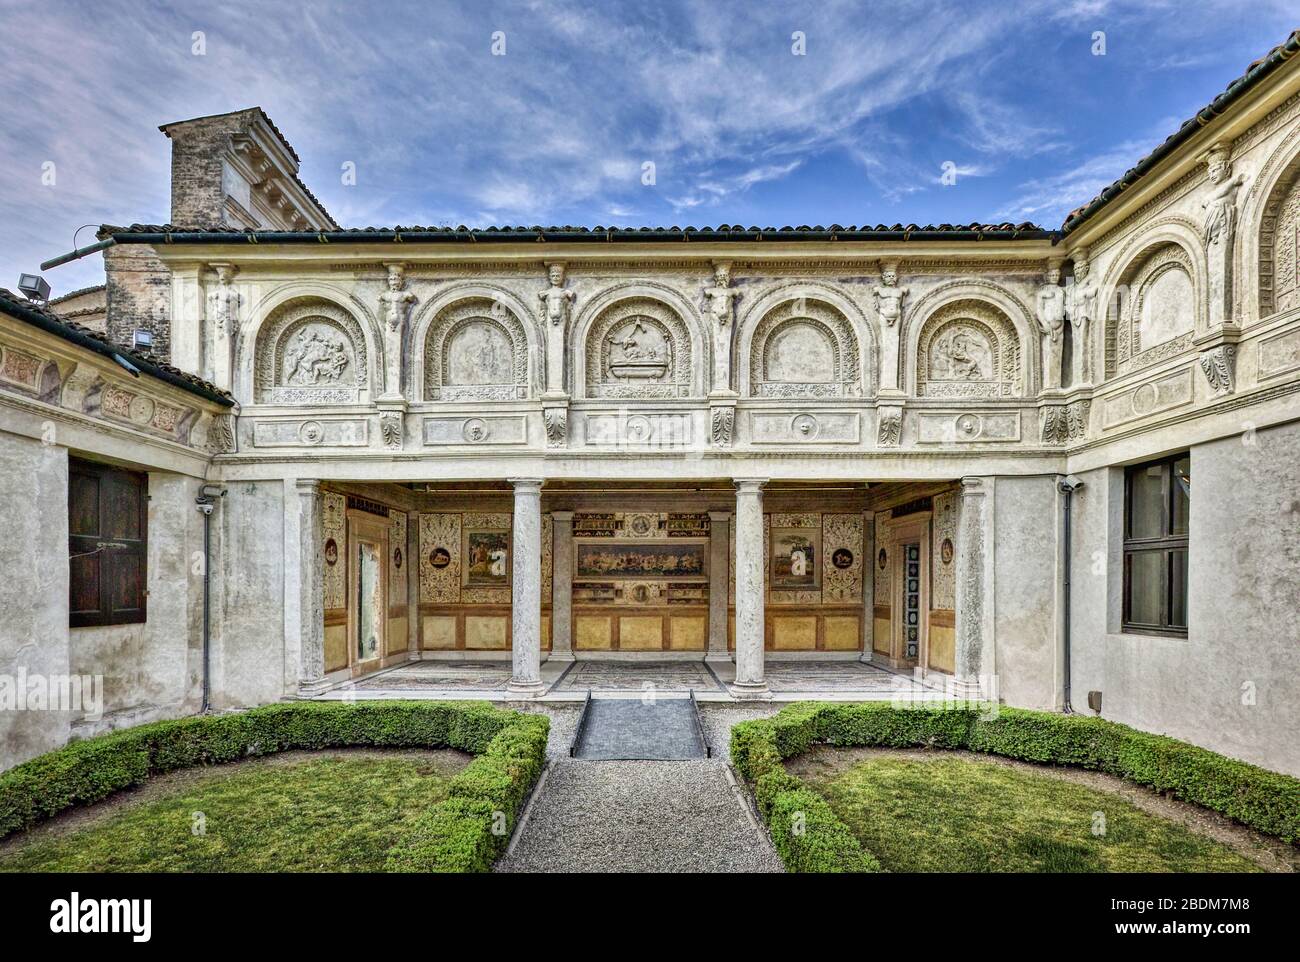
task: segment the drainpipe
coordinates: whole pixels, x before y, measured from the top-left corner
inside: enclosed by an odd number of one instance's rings
[[[201,486],[199,495],[196,499],[197,508],[203,515],[203,594],[202,617],[202,701],[200,713],[205,714],[209,712],[211,707],[210,700],[210,565],[211,561],[210,544],[210,526],[212,513],[219,498],[224,497],[226,491],[223,485],[206,483]]]
[[[1084,482],[1070,474],[1058,482],[1058,489],[1063,493],[1064,531],[1064,551],[1065,559],[1062,590],[1064,617],[1063,634],[1063,687],[1064,713],[1072,715],[1071,650],[1071,620],[1072,520],[1072,494],[1084,486]]]

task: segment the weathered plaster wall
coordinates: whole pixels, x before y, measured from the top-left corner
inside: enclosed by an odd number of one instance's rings
[[[214,539],[220,542],[214,553],[214,571],[219,572],[220,590],[213,602],[220,612],[213,630],[212,663],[213,705],[217,708],[242,707],[279,700],[284,687],[284,483],[274,482],[241,482],[230,485],[213,519]]]
[[[1057,596],[1060,576],[1057,537],[1059,510],[1054,476],[997,478],[995,485],[995,623],[996,667],[1000,696],[1011,706],[1050,710],[1060,707],[1057,690],[1058,657]]]
[[[1292,736],[1300,727],[1300,703],[1294,697],[1295,678],[1300,677],[1300,635],[1297,628],[1300,590],[1300,423],[1259,431],[1250,447],[1238,435],[1191,448],[1193,487],[1190,529],[1189,637],[1173,638],[1119,633],[1123,469],[1088,472],[1086,493],[1077,498],[1074,603],[1073,706],[1086,712],[1086,693],[1094,689],[1103,691],[1103,717],[1181,738],[1273,769],[1300,774],[1300,752]]]
[[[67,456],[65,449],[7,433],[0,433],[0,532],[0,625],[0,684],[15,685],[19,671],[32,675],[66,675],[69,669]],[[63,744],[68,738],[71,713],[44,711],[0,711],[0,770]]]

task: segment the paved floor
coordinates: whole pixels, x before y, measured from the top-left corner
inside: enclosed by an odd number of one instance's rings
[[[594,698],[590,703],[581,736],[576,746],[575,757],[590,760],[687,760],[707,757],[695,705],[689,698],[669,696],[650,699],[626,699]]]
[[[698,660],[631,661],[625,660],[581,660],[574,662],[547,661],[542,664],[543,702],[582,701],[587,691],[618,697],[643,697],[647,692],[677,694],[693,691],[703,703],[734,703],[727,686],[734,678],[734,663],[708,663]],[[507,689],[511,670],[509,660],[459,661],[426,660],[402,664],[332,688],[319,697],[328,700],[361,700],[385,698],[412,698],[513,700]],[[769,658],[764,669],[773,702],[784,702],[813,698],[849,701],[883,700],[902,696],[921,699],[944,698],[943,692],[933,684],[857,661],[782,661]]]

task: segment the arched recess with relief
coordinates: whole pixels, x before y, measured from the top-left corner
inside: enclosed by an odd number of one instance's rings
[[[416,330],[420,346],[417,398],[426,401],[503,401],[529,398],[533,381],[533,350],[517,305],[513,305],[499,292],[476,291],[460,293],[450,300],[444,298],[417,320]]]
[[[374,353],[361,322],[351,311],[335,301],[311,294],[287,299],[270,309],[253,334],[252,373],[254,402],[261,404],[302,405],[359,403],[368,400],[374,379],[373,363]]]
[[[1180,237],[1164,230],[1148,237],[1103,288],[1105,319],[1103,345],[1103,370],[1107,379],[1149,366],[1190,351],[1200,322],[1205,313],[1204,269],[1199,246],[1193,248]]]
[[[704,396],[708,360],[696,323],[687,323],[689,305],[679,305],[683,310],[648,289],[625,289],[620,296],[603,298],[590,305],[575,327],[575,352],[572,382],[576,393],[585,398],[636,399],[672,399]]]
[[[1240,299],[1248,305],[1252,292],[1255,302],[1253,311],[1247,306],[1245,316],[1261,319],[1300,307],[1300,145],[1300,127],[1297,127],[1266,161],[1248,194],[1240,231],[1244,252],[1241,261],[1247,296]]]
[[[1035,396],[1041,382],[1036,320],[1022,302],[999,284],[981,279],[970,279],[941,285],[918,300],[900,321],[902,389],[915,396],[962,398]]]
[[[739,394],[748,397],[793,398],[854,398],[872,393],[870,354],[862,345],[871,342],[861,334],[868,329],[859,312],[841,296],[811,286],[785,287],[759,298],[742,319],[740,335],[740,362],[737,366]]]

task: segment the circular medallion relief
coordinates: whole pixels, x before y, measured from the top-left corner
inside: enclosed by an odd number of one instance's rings
[[[131,400],[128,410],[128,417],[136,423],[147,424],[152,418],[155,408],[154,402],[149,398],[138,396]]]
[[[810,414],[804,413],[795,416],[792,420],[791,425],[792,431],[796,439],[810,440],[816,437],[819,429],[819,424],[817,418]]]
[[[1158,399],[1158,391],[1153,384],[1144,384],[1135,391],[1132,397],[1132,404],[1134,412],[1138,414],[1145,414],[1154,409]]]
[[[449,551],[442,547],[435,547],[429,557],[429,562],[432,567],[440,570],[445,568],[450,564],[451,558]]]
[[[652,433],[652,426],[649,419],[640,415],[627,418],[626,425],[626,437],[629,442],[635,443],[649,440]]]
[[[312,420],[303,422],[299,430],[299,436],[302,443],[309,445],[318,445],[323,441],[324,435],[323,427],[320,422]]]
[[[332,567],[338,562],[338,548],[337,543],[334,538],[330,538],[325,542],[324,549],[324,559],[327,565]]]
[[[954,554],[954,546],[951,538],[945,538],[941,545],[941,559],[944,564],[951,564]]]
[[[982,426],[982,421],[977,415],[969,414],[963,414],[956,420],[956,427],[958,435],[963,438],[970,439],[977,437],[980,433]]]
[[[482,442],[488,438],[489,432],[486,422],[479,418],[470,418],[464,424],[462,432],[465,441],[473,443]]]
[[[629,518],[628,523],[629,530],[635,535],[639,537],[644,537],[648,535],[657,527],[656,520],[647,515],[634,515]]]
[[[846,548],[839,548],[834,551],[831,557],[832,564],[836,568],[842,570],[850,568],[853,564],[854,560],[854,556],[852,551]]]

